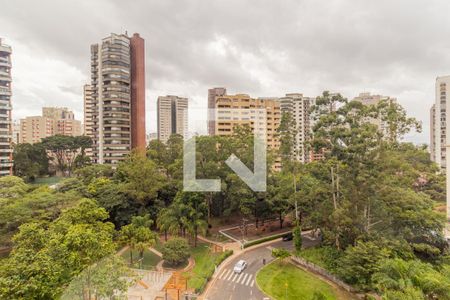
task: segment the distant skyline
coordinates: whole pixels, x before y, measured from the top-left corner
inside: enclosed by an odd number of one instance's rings
[[[326,89],[341,93],[350,100],[362,91],[394,97],[407,109],[408,113],[423,122],[423,133],[409,135],[407,140],[417,143],[429,143],[429,110],[434,100],[435,77],[450,74],[450,23],[446,13],[450,10],[450,1],[361,1],[333,0],[321,3],[314,1],[238,1],[134,1],[130,3],[122,1],[31,1],[2,1],[0,13],[0,37],[13,48],[12,62],[13,88],[13,118],[18,119],[30,115],[38,115],[43,106],[63,106],[75,111],[76,119],[83,120],[83,85],[90,82],[90,45],[112,33],[138,32],[146,40],[147,132],[156,132],[156,98],[164,94],[190,98],[189,108],[206,111],[208,88],[225,86],[230,94],[246,93],[254,97],[280,97],[287,93],[298,92],[313,98]],[[191,130],[206,133],[206,122],[196,124],[195,115],[189,114]]]

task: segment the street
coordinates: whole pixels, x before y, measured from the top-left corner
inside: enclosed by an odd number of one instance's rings
[[[243,253],[230,262],[216,275],[217,277],[210,289],[206,298],[208,300],[239,300],[243,299],[256,300],[269,299],[258,288],[256,284],[256,274],[259,269],[263,267],[263,259],[266,259],[266,264],[272,261],[271,252],[271,248],[284,248],[290,251],[294,249],[293,241],[287,241],[285,242],[279,239],[273,241],[270,245],[265,245]],[[234,265],[241,259],[245,260],[249,264],[241,274],[234,274],[233,269]],[[315,245],[317,241],[313,240],[307,235],[303,235],[303,244],[305,248]]]

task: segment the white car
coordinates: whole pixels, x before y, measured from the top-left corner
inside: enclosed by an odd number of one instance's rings
[[[235,273],[240,274],[247,266],[247,262],[243,260],[239,260],[235,265],[233,270],[234,272]]]

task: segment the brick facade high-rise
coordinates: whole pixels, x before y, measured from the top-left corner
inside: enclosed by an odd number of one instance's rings
[[[130,38],[131,56],[131,145],[132,149],[137,149],[144,152],[146,148],[146,138],[145,115],[145,41],[136,33]]]

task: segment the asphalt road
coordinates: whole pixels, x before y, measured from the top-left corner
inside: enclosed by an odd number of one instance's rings
[[[285,248],[291,251],[294,249],[293,242],[291,241],[284,242],[279,239],[268,245],[266,245],[243,253],[234,259],[223,268],[217,276],[217,278],[213,285],[211,286],[206,300],[244,300],[242,299],[255,300],[270,299],[265,296],[258,288],[255,281],[256,274],[259,269],[263,267],[263,260],[265,257],[267,263],[273,260],[271,256],[271,248]],[[240,259],[244,259],[248,264],[247,268],[240,274],[234,274],[233,269],[234,266]],[[317,241],[310,239],[309,235],[303,235],[303,246],[306,248],[317,244]]]

